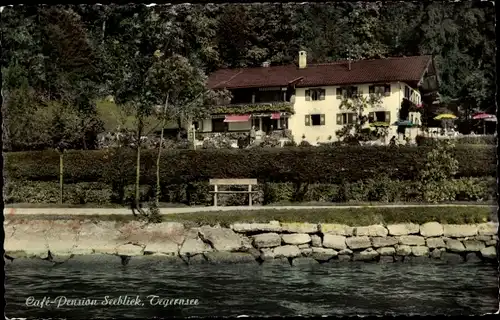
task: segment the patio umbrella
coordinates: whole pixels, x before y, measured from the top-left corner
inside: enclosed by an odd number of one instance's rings
[[[441,114],[433,118],[436,120],[454,119],[458,118],[455,115],[451,114]]]
[[[408,120],[399,120],[397,121],[392,125],[397,126],[401,126],[410,127],[417,126],[414,123]]]
[[[472,116],[472,119],[477,120],[483,120],[492,118],[496,118],[496,116],[491,114],[483,113],[477,113]]]
[[[487,121],[496,122],[497,120],[496,116],[491,114],[483,113],[477,113],[472,116],[472,119],[477,120],[482,120],[486,122]],[[486,134],[486,125],[484,122],[483,127],[483,134]]]

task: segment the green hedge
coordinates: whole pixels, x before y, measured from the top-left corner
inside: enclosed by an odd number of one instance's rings
[[[392,180],[381,178],[337,185],[333,184],[320,184],[300,185],[289,183],[267,183],[258,185],[254,190],[259,191],[252,197],[255,204],[263,204],[297,202],[347,202],[351,201],[362,202],[397,202],[442,201],[487,201],[495,198],[496,182],[494,178],[465,178],[448,181],[420,191],[416,182]],[[78,183],[64,185],[64,202],[68,204],[106,204],[132,201],[134,194],[133,185],[125,186],[122,199],[109,185],[101,183]],[[21,182],[9,181],[6,186],[6,203],[59,203],[59,185],[55,182]],[[200,183],[177,185],[162,185],[160,202],[179,203],[190,205],[213,205],[213,199],[209,191],[213,189],[206,182]],[[219,205],[248,205],[248,196],[239,194],[231,195],[223,195],[218,196]],[[146,201],[154,199],[154,187],[147,185],[141,185],[141,201]]]
[[[453,142],[457,145],[497,145],[497,138],[493,135],[481,136],[462,136],[454,138],[451,138]],[[422,146],[435,146],[438,142],[443,140],[443,138],[436,138],[417,135],[416,140],[417,145]]]
[[[277,148],[261,148],[238,150],[175,150],[164,152],[160,168],[161,182],[167,184],[178,184],[208,181],[211,178],[257,178],[261,182],[291,182],[334,183],[351,182],[373,178],[383,173],[393,179],[412,180],[424,163],[426,155],[433,147],[400,147],[396,148],[380,147],[352,146],[351,147]],[[64,154],[64,182],[105,182],[119,187],[135,183],[135,151],[131,149],[116,150],[70,151]],[[59,167],[59,154],[54,151],[41,151],[37,152],[17,152],[4,154],[6,178],[15,180],[58,181]],[[496,151],[494,146],[469,146],[456,146],[454,153],[455,158],[459,161],[459,170],[456,177],[471,177],[496,176]],[[144,150],[141,163],[141,184],[155,185],[156,177],[156,150]]]

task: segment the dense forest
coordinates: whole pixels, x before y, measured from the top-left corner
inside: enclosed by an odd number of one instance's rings
[[[147,106],[160,105],[166,102],[180,113],[193,113],[195,109],[208,104],[214,93],[206,93],[204,86],[206,76],[218,68],[231,67],[258,66],[267,60],[273,65],[296,63],[298,50],[307,50],[310,62],[327,62],[346,58],[363,59],[396,56],[433,55],[439,72],[441,103],[461,113],[478,109],[495,113],[495,8],[492,2],[422,2],[411,2],[276,4],[136,5],[8,6],[1,14],[2,52],[2,85],[4,120],[4,141],[11,150],[30,149],[76,139],[82,142],[81,148],[92,148],[96,135],[104,129],[96,110],[96,101],[112,94],[118,104],[135,104],[147,116],[151,115]],[[191,103],[202,97],[199,103]]]

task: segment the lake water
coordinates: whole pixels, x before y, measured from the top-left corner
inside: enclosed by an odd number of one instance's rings
[[[343,263],[292,267],[284,265],[196,265],[140,264],[124,266],[63,264],[56,266],[21,264],[15,262],[6,264],[6,317],[40,317],[80,319],[178,317],[201,316],[235,316],[239,315],[262,316],[326,315],[331,316],[364,315],[469,315],[495,312],[498,308],[498,280],[496,266],[484,264],[439,265],[398,263],[390,264],[362,263]],[[138,296],[143,305],[109,305],[120,297],[124,301],[126,294],[128,301]],[[191,305],[168,305],[164,299],[191,299]],[[98,305],[84,306],[67,306],[87,298],[96,301]],[[51,305],[40,306],[45,296],[52,301]]]

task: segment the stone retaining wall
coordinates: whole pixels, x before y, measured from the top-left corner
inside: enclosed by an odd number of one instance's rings
[[[138,222],[122,222],[63,220],[7,220],[4,225],[6,237],[4,247],[8,258],[39,258],[54,262],[62,262],[80,255],[111,255],[120,256],[125,264],[135,256],[153,255],[162,256],[167,260],[189,264],[196,263],[238,263],[242,262],[306,264],[328,263],[344,261],[391,262],[406,261],[465,262],[497,261],[498,223],[491,222],[471,225],[450,225],[431,222],[422,225],[412,224],[377,225],[357,227],[335,224],[287,223],[275,221],[268,223],[237,223],[228,228],[204,226],[197,228],[186,228],[182,223],[170,222],[155,224],[146,224]]]

